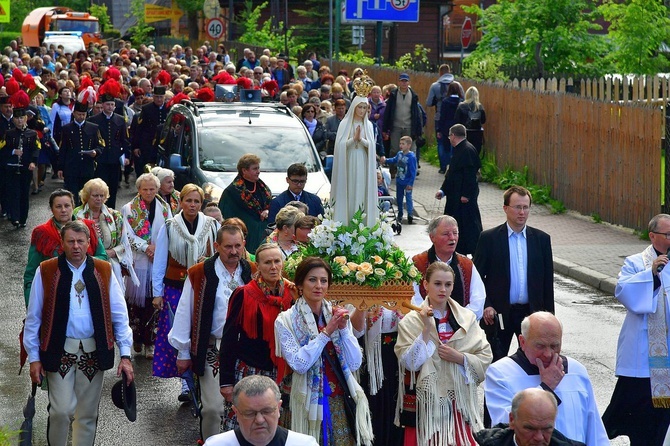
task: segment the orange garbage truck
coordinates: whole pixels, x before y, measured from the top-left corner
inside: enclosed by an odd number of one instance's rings
[[[99,43],[104,43],[101,32],[98,18],[93,16],[86,12],[75,12],[71,8],[56,6],[51,7],[42,7],[32,10],[24,20],[22,27],[22,36],[24,45],[31,47],[40,47],[47,31],[79,31],[87,47],[90,42]]]

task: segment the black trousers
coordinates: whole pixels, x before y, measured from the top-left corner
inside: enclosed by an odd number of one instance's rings
[[[654,409],[652,403],[650,379],[619,376],[610,403],[602,417],[603,423],[610,439],[623,435],[629,437],[631,446],[662,446],[670,421],[670,409]]]
[[[25,169],[18,170],[12,167],[6,167],[4,174],[4,178],[7,196],[6,200],[8,213],[11,217],[11,221],[21,224],[25,224],[27,220],[29,209],[30,185],[32,178],[32,171]]]
[[[109,208],[116,209],[116,199],[120,178],[120,164],[116,163],[112,164],[98,164],[96,171],[96,176],[105,181],[109,189],[109,197],[106,202],[106,204]]]
[[[7,176],[8,168],[3,165],[0,169],[0,205],[2,208],[2,213],[6,213],[9,217],[9,206],[8,199],[7,182],[8,184]]]
[[[92,178],[82,177],[74,177],[71,175],[64,175],[64,189],[70,191],[74,196],[75,207],[80,206],[81,202],[79,195],[79,191],[83,189],[84,184]]]

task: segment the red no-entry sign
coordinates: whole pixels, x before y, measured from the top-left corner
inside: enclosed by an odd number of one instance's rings
[[[471,19],[467,16],[462,26],[461,35],[461,45],[463,49],[468,48],[471,42],[473,33],[473,25]]]

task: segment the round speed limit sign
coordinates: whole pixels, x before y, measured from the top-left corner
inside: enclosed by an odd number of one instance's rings
[[[395,10],[402,11],[406,9],[410,6],[410,0],[391,0],[391,5]]]
[[[218,18],[214,18],[209,20],[206,26],[206,31],[209,38],[216,40],[222,37],[224,29],[224,24],[222,19]]]

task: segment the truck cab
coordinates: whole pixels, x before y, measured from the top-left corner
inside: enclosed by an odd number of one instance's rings
[[[91,15],[87,12],[75,12],[71,8],[55,6],[56,7],[43,7],[34,9],[24,20],[22,27],[22,35],[24,44],[30,47],[37,47],[41,46],[45,37],[45,33],[50,31],[59,32],[80,32],[85,45],[88,46],[90,42],[99,43],[104,43],[100,29],[98,18]]]

